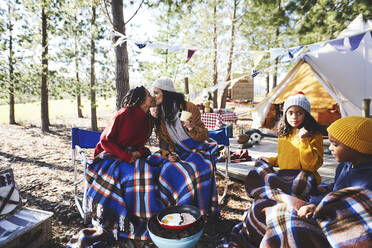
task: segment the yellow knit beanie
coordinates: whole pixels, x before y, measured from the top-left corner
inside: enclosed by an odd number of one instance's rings
[[[372,119],[356,116],[349,116],[337,120],[330,125],[327,129],[328,133],[332,135],[336,139],[345,145],[361,153],[366,154],[372,154]]]

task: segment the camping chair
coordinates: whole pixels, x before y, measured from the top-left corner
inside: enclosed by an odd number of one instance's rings
[[[228,170],[229,168],[230,158],[229,153],[230,155],[230,144],[228,136],[228,131],[227,127],[223,127],[223,128],[216,130],[209,130],[209,138],[216,142],[219,145],[221,145],[225,147],[225,153],[227,154],[226,159],[225,168],[225,172],[220,171],[216,167],[216,172],[220,174],[225,179],[224,186],[224,191],[222,196],[218,200],[218,204],[220,204],[223,200],[227,193],[228,185],[230,181],[229,176]]]
[[[84,152],[83,148],[87,149],[90,148],[95,148],[96,144],[99,142],[100,138],[101,132],[90,131],[77,128],[72,128],[71,131],[72,153],[72,160],[74,171],[74,195],[75,203],[81,216],[84,220],[84,224],[86,221],[85,205],[86,203],[86,182],[85,178],[86,174],[86,169],[88,165],[91,161],[87,159],[86,153]],[[81,162],[84,167],[83,173],[83,177],[78,178],[78,172],[76,158],[77,160],[77,154],[81,154]],[[84,179],[83,198],[79,200],[78,193],[78,189],[77,191],[78,184],[82,182]]]

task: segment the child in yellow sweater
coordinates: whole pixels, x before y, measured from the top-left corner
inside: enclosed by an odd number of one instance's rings
[[[323,152],[324,154],[323,140],[321,132],[321,127],[312,116],[310,112],[311,107],[309,101],[302,92],[299,92],[295,95],[291,96],[284,102],[283,113],[278,132],[278,156],[269,158],[265,157],[258,158],[273,166],[277,166],[281,170],[303,170],[312,172],[314,175],[318,184],[321,182],[321,178],[317,170],[323,165]]]

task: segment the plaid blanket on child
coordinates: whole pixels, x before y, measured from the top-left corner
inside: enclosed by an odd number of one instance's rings
[[[86,210],[92,213],[96,225],[107,230],[112,230],[118,239],[125,238],[147,240],[149,236],[146,227],[148,219],[165,207],[173,205],[183,205],[187,204],[194,205],[200,208],[203,214],[217,214],[217,199],[215,178],[213,172],[215,157],[216,145],[197,142],[192,139],[187,139],[177,144],[176,151],[180,159],[173,163],[161,157],[159,153],[152,154],[145,160],[137,160],[134,165],[117,160],[103,159],[89,166],[86,179],[88,183]]]
[[[274,185],[272,180],[275,176],[270,173],[261,173],[265,183],[258,188],[252,188],[250,179],[258,180],[257,174],[263,171],[271,171],[264,163],[259,165],[249,173],[246,184],[249,195],[254,198],[252,207],[246,211],[244,221],[235,227],[232,232],[230,239],[219,245],[219,247],[328,247],[372,247],[372,199],[372,192],[359,188],[348,188],[340,190],[336,192],[329,193],[318,206],[312,219],[301,218],[297,216],[297,210],[302,206],[307,203],[306,198],[317,191],[304,186],[306,180],[301,183],[291,183],[293,187],[287,186],[283,188],[270,188]],[[301,194],[297,197],[293,192],[299,192],[297,187],[304,187],[306,194]],[[281,182],[277,177],[274,182],[277,187]],[[303,173],[299,173],[295,180],[304,176]],[[309,179],[312,180],[310,175]]]

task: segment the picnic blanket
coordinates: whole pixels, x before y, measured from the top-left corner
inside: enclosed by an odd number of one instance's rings
[[[278,173],[273,173],[267,164],[261,163],[248,174],[246,184],[247,194],[254,199],[252,205],[245,213],[243,222],[234,227],[230,237],[220,243],[217,247],[344,247],[372,247],[372,231],[371,227],[372,213],[372,192],[361,188],[348,188],[329,193],[317,207],[312,219],[299,218],[296,211],[302,206],[306,204],[310,196],[320,194],[324,189],[324,185],[314,189],[312,181],[316,179],[310,173],[302,172],[298,173],[293,182],[288,181],[289,177],[280,177]],[[258,187],[253,187],[253,183],[257,183]]]
[[[203,215],[209,214],[214,216],[217,212],[217,202],[216,184],[214,174],[214,169],[216,145],[203,142],[198,142],[192,139],[188,139],[176,144],[176,151],[180,159],[174,163],[162,158],[159,153],[152,154],[145,160],[137,160],[134,165],[117,160],[104,159],[89,166],[86,179],[88,183],[86,209],[91,212],[94,219],[93,224],[103,229],[112,231],[112,236],[117,239],[126,238],[142,240],[150,239],[146,227],[148,219],[165,207],[173,205],[194,205],[200,208]],[[75,239],[76,243],[81,243],[85,240],[89,240],[89,236],[81,232],[80,237]],[[72,242],[69,247],[77,247]]]

